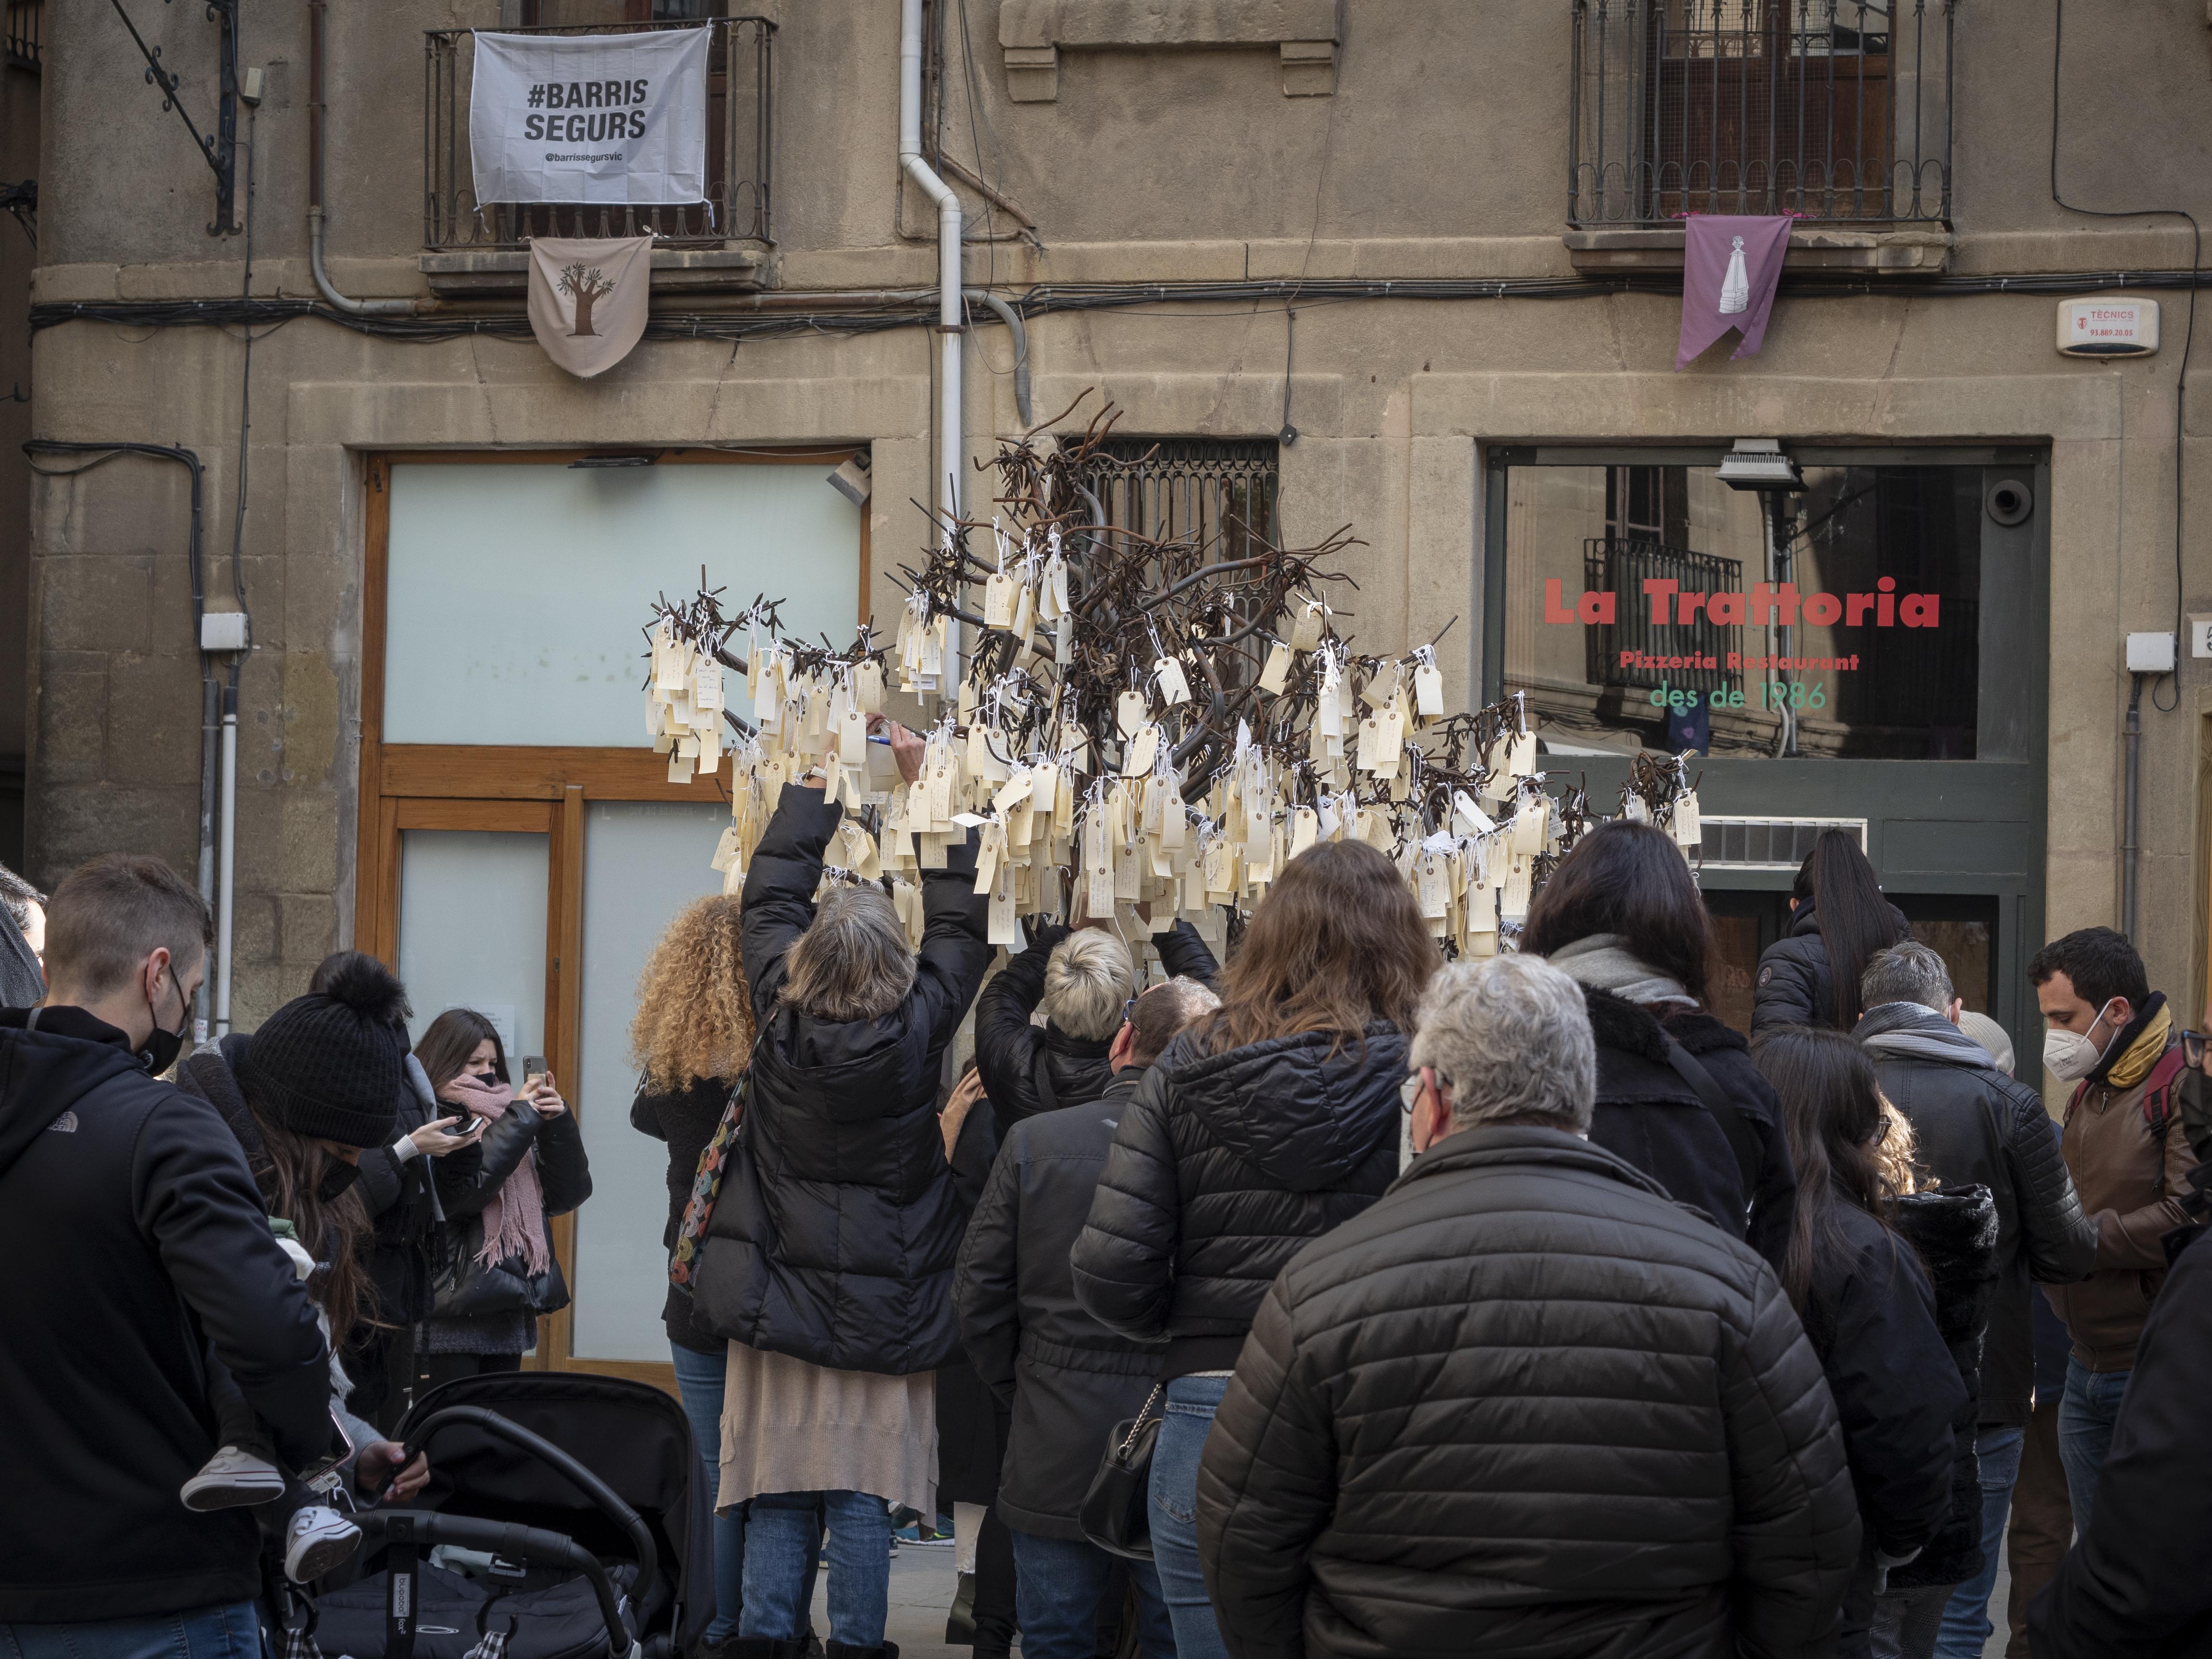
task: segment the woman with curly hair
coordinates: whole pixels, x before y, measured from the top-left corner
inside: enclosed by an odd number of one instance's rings
[[[740,900],[733,895],[697,898],[678,915],[652,951],[638,982],[636,1011],[630,1027],[630,1054],[641,1073],[630,1116],[634,1128],[666,1142],[670,1206],[663,1245],[672,1251],[705,1146],[712,1138],[754,1043],[755,1031],[740,943]],[[682,1401],[692,1425],[702,1477],[710,1492],[720,1484],[720,1423],[728,1344],[694,1325],[692,1297],[671,1284],[663,1311]],[[741,1509],[715,1515],[713,1525],[715,1613],[704,1635],[708,1644],[719,1644],[735,1632],[741,1595],[744,1517]]]

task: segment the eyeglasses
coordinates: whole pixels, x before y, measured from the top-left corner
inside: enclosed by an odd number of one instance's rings
[[[1413,1111],[1424,1086],[1424,1079],[1419,1071],[1408,1075],[1401,1083],[1399,1091],[1403,1112],[1408,1115]]]
[[[1139,999],[1134,996],[1125,1000],[1123,1006],[1123,1017],[1125,1024],[1133,1022],[1133,1012]]]
[[[2208,1048],[2212,1046],[2212,1034],[2185,1030],[2179,1036],[2186,1066],[2194,1069],[2202,1069]]]

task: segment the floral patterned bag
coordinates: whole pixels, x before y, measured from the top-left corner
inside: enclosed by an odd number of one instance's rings
[[[689,1294],[691,1291],[698,1257],[721,1188],[726,1164],[743,1119],[744,1100],[752,1071],[752,1056],[749,1056],[745,1069],[731,1091],[720,1121],[702,1152],[691,1190],[671,1255],[668,1275],[672,1285]],[[757,1038],[754,1054],[757,1057],[760,1039]]]

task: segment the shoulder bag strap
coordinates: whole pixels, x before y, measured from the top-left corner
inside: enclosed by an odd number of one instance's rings
[[[1737,1106],[1721,1088],[1707,1069],[1674,1037],[1662,1032],[1669,1064],[1680,1077],[1696,1092],[1729,1142],[1741,1171],[1747,1212],[1757,1190],[1759,1153],[1755,1137]]]

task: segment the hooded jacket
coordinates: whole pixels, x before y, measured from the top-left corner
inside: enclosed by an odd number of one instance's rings
[[[1085,1536],[1075,1517],[1114,1425],[1139,1413],[1158,1372],[1163,1349],[1119,1336],[1086,1313],[1075,1297],[1070,1259],[1122,1113],[1147,1068],[1131,1066],[1118,1074],[1099,1101],[1025,1118],[1013,1126],[998,1156],[960,1250],[956,1293],[966,1349],[978,1375],[1013,1411],[998,1492],[998,1512],[1009,1527],[1031,1534],[1079,1540]]]
[[[690,1078],[679,1089],[656,1091],[641,1077],[629,1113],[633,1129],[665,1142],[667,1149],[666,1186],[670,1206],[663,1234],[663,1251],[672,1252],[696,1181],[700,1159],[720,1125],[736,1085],[715,1078]],[[694,1297],[671,1282],[665,1295],[663,1321],[671,1345],[691,1350],[720,1353],[726,1344],[694,1325]]]
[[[787,784],[749,870],[743,898],[742,944],[761,1032],[746,1105],[708,1230],[695,1283],[695,1328],[828,1368],[905,1375],[933,1369],[959,1352],[951,1281],[968,1207],[945,1154],[935,1105],[941,1056],[970,1004],[990,959],[986,896],[974,894],[974,842],[947,849],[947,868],[922,872],[925,929],[912,988],[892,1010],[872,1020],[826,1021],[780,1005],[789,951],[812,921],[823,852],[842,815],[816,790]]]
[[[1982,1546],[1983,1501],[1976,1439],[1978,1422],[1990,1420],[1978,1403],[1984,1382],[1985,1332],[1998,1279],[1999,1221],[1993,1197],[1984,1187],[1964,1186],[1905,1195],[1897,1202],[1893,1223],[1917,1255],[1932,1293],[1936,1325],[1964,1387],[1953,1415],[1950,1504],[1940,1527],[1915,1559],[1891,1571],[1888,1588],[1895,1590],[1960,1583],[1974,1577],[1984,1565]]]
[[[2177,1101],[2162,1126],[2153,1127],[2144,1109],[2149,1064],[2157,1059],[2145,1036],[2165,1012],[2164,994],[2154,994],[2133,1021],[2113,1039],[2096,1069],[2077,1087],[2064,1112],[2063,1152],[2081,1200],[2098,1230],[2093,1270],[2075,1282],[2048,1286],[2045,1291],[2072,1336],[2074,1357],[2094,1373],[2127,1371],[2134,1365],[2137,1338],[2166,1279],[2166,1261],[2160,1236],[2191,1220],[2180,1200],[2189,1190],[2188,1173],[2197,1162],[2185,1137]],[[2112,1079],[2116,1068],[2132,1080],[2124,1085]],[[2166,1048],[2179,1041],[2169,1034]]]
[[[184,1508],[177,1492],[216,1449],[203,1355],[210,1349],[274,1431],[281,1457],[297,1464],[318,1454],[329,1438],[329,1358],[312,1305],[276,1239],[239,1144],[214,1108],[148,1074],[124,1033],[76,1008],[0,1011],[0,1625],[123,1619],[252,1600],[260,1590],[258,1533],[245,1510],[198,1515]]]
[[[1586,1001],[1597,1047],[1597,1096],[1589,1139],[1656,1180],[1670,1196],[1697,1209],[1778,1266],[1785,1249],[1795,1202],[1796,1180],[1779,1124],[1779,1109],[1771,1086],[1752,1061],[1743,1037],[1701,1009],[1676,1012],[1662,1022],[1648,1008],[1595,988],[1585,987]],[[1735,1146],[1698,1091],[1669,1062],[1666,1039],[1671,1036],[1698,1061],[1734,1104],[1757,1146],[1756,1182],[1747,1194]]]
[[[1300,1246],[1367,1209],[1395,1176],[1407,1040],[1393,1025],[1378,1022],[1350,1042],[1322,1032],[1272,1039],[1212,1054],[1202,1053],[1197,1034],[1187,1030],[1170,1043],[1122,1112],[1084,1228],[1071,1255],[1075,1293],[1084,1308],[1105,1326],[1135,1341],[1170,1339],[1162,1376],[1231,1366],[1270,1281]]]
[[[1996,1070],[1985,1050],[1936,1012],[1916,1004],[1896,1003],[1869,1009],[1854,1034],[1876,1065],[1883,1092],[1912,1126],[1919,1168],[1948,1192],[1977,1185],[1989,1188],[1997,1217],[1996,1271],[1981,1364],[1981,1421],[2021,1426],[2029,1420],[2033,1377],[2032,1282],[2068,1284],[2089,1271],[2096,1249],[2096,1225],[2082,1212],[2039,1093]]]
[[[1755,1039],[1774,1027],[1796,1024],[1834,1030],[1833,979],[1814,906],[1808,899],[1794,910],[1784,936],[1761,953],[1755,977],[1751,1036]],[[1894,905],[1888,907],[1893,926],[1891,945],[1910,937],[1910,922]]]
[[[1838,1419],[1819,1363],[1770,1266],[1605,1149],[1548,1127],[1499,1125],[1455,1133],[1418,1157],[1379,1204],[1296,1255],[1267,1293],[1209,1437],[1198,1476],[1200,1558],[1230,1650],[1237,1659],[1594,1656],[1782,1657],[1826,1652],[1860,1535]]]
[[[1048,924],[1036,927],[1028,945],[984,987],[975,1003],[975,1054],[1000,1143],[1014,1123],[1030,1115],[1097,1100],[1113,1076],[1108,1058],[1113,1035],[1096,1040],[1074,1037],[1048,1020],[1042,1028],[1030,1022],[1043,997],[1051,951],[1072,934],[1064,926]],[[1188,921],[1182,919],[1152,938],[1170,975],[1187,975],[1211,986],[1217,967],[1211,951]]]

